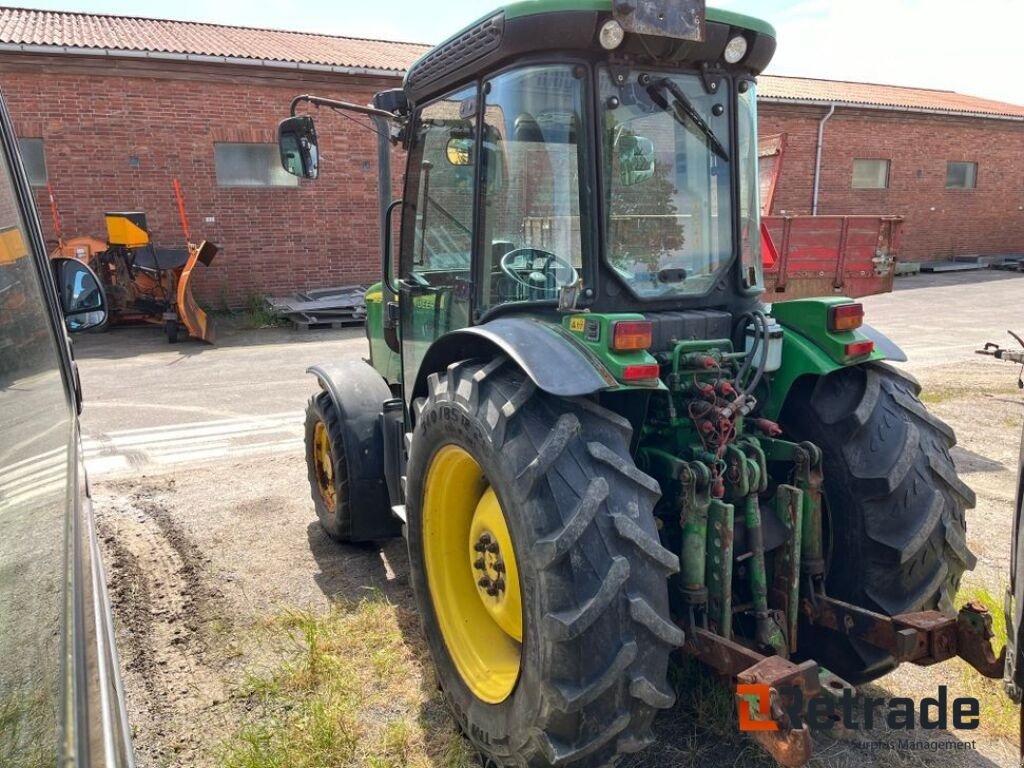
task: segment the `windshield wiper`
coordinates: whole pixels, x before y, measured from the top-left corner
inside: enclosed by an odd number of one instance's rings
[[[710,147],[719,157],[728,162],[730,158],[727,150],[701,116],[683,90],[669,78],[662,78],[652,81],[649,76],[640,76],[648,80],[646,87],[651,96],[655,96],[655,89],[665,89],[673,96],[672,113],[679,123],[684,125],[687,118],[705,137]],[[655,99],[656,103],[667,109],[669,105],[662,99]]]

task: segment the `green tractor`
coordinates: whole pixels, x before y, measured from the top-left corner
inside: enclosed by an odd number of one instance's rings
[[[740,683],[765,687],[767,707],[739,699],[761,726],[751,734],[783,764],[800,766],[810,755],[811,739],[791,699],[842,695],[906,662],[928,664],[959,655],[996,678],[1003,667],[988,643],[990,617],[975,605],[956,615],[953,602],[963,573],[975,564],[965,539],[965,510],[975,503],[949,457],[954,433],[921,405],[916,382],[884,361],[905,359],[894,344],[864,323],[861,304],[834,296],[763,305],[755,81],[777,47],[773,27],[755,18],[704,8],[701,0],[533,0],[502,7],[436,47],[412,66],[401,89],[378,93],[371,108],[308,95],[297,97],[279,132],[283,165],[296,176],[316,178],[322,159],[312,118],[296,111],[304,103],[360,113],[374,120],[379,137],[383,279],[367,295],[369,360],[313,367],[322,389],[308,404],[305,442],[313,499],[323,528],[340,543],[407,536],[415,595],[443,694],[459,724],[490,766],[602,766],[653,743],[652,720],[677,699],[667,677],[670,655],[680,651]],[[403,198],[388,201],[393,144],[407,151]],[[400,238],[391,246],[392,217],[400,209]]]

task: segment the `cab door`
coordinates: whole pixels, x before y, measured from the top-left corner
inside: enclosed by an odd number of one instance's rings
[[[406,393],[411,393],[424,355],[434,341],[446,333],[466,326],[470,323],[471,276],[476,168],[476,89],[474,85],[431,103],[418,112],[414,125],[413,145],[410,150],[403,210],[399,281],[403,381]]]

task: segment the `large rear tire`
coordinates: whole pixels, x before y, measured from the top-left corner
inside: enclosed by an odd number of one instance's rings
[[[424,628],[444,696],[465,733],[494,766],[522,768],[612,765],[619,754],[638,751],[654,740],[650,728],[656,709],[670,707],[675,697],[666,679],[669,654],[684,638],[669,616],[667,578],[678,570],[678,558],[661,545],[652,511],[660,492],[657,482],[637,469],[629,454],[629,422],[586,400],[557,398],[537,390],[532,381],[503,357],[489,362],[464,361],[430,377],[428,397],[416,403],[418,414],[408,464],[408,532],[412,578]],[[518,623],[508,621],[509,605],[493,611],[488,601],[510,598],[511,591],[491,595],[477,586],[494,587],[493,562],[474,559],[496,539],[492,557],[513,563],[517,574]],[[496,518],[503,531],[478,542],[480,519]]]
[[[955,596],[964,571],[974,568],[975,560],[966,543],[965,509],[975,506],[974,493],[958,478],[949,450],[956,442],[952,429],[927,411],[918,398],[921,386],[911,377],[885,364],[869,364],[844,369],[795,387],[782,414],[782,425],[790,439],[809,440],[822,448],[828,566],[826,589],[831,596],[889,615],[924,610],[938,610],[953,615]],[[890,654],[869,645],[806,627],[801,629],[801,648],[836,673],[857,685],[880,677],[897,666]]]

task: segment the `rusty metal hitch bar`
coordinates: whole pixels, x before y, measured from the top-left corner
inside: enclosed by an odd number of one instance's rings
[[[809,659],[799,664],[780,656],[765,656],[750,648],[701,627],[690,625],[685,627],[686,637],[684,651],[721,674],[737,681],[737,706],[753,717],[754,709],[742,686],[767,686],[769,701],[758,700],[756,721],[765,723],[766,728],[750,730],[747,734],[782,766],[797,768],[806,764],[811,755],[813,744],[808,726],[793,727],[787,714],[793,705],[784,698],[798,688],[805,702],[822,693],[840,698],[851,685]],[[985,677],[1000,679],[1004,673],[1006,649],[996,654],[992,644],[992,617],[984,606],[972,601],[961,608],[955,619],[933,610],[890,617],[823,595],[801,601],[801,612],[808,623],[844,634],[890,652],[898,662],[927,666],[959,656]]]
[[[686,627],[684,651],[724,676],[735,679],[738,685],[736,696],[738,708],[744,707],[754,721],[764,723],[765,728],[747,731],[747,735],[783,766],[794,768],[806,765],[814,746],[807,723],[795,728],[786,713],[792,710],[794,704],[786,698],[799,689],[803,704],[822,692],[841,698],[844,690],[853,688],[845,681],[822,668],[813,660],[796,663],[780,656],[765,656],[752,649],[702,628],[690,625]],[[743,692],[745,685],[767,686],[768,702],[759,701],[755,718],[751,703]]]
[[[1003,677],[1005,664],[1005,648],[997,655],[992,644],[992,617],[986,608],[978,602],[969,602],[961,608],[956,619],[936,611],[925,611],[889,617],[824,595],[816,595],[813,600],[805,598],[801,604],[801,612],[810,624],[829,629],[886,650],[900,663],[908,662],[922,666],[929,666],[959,656],[985,677],[998,679]]]

